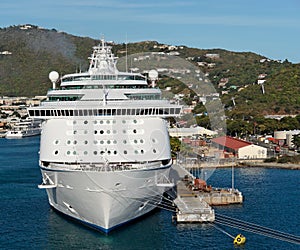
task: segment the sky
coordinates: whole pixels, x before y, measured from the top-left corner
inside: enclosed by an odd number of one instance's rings
[[[253,52],[274,60],[287,60],[294,63],[300,63],[300,0],[201,0],[72,0],[0,0],[0,27],[2,28],[14,25],[25,24],[31,24],[68,33],[74,35],[99,39],[104,36],[106,40],[120,43],[152,40],[171,45],[183,45],[196,48],[205,49],[219,48],[239,52]]]

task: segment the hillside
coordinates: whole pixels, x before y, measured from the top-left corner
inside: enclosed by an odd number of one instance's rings
[[[221,98],[230,117],[239,117],[247,115],[270,114],[298,114],[300,109],[300,64],[292,64],[287,61],[283,62],[278,62],[250,52],[234,52],[221,49],[206,50],[181,46],[179,50],[160,44],[155,41],[145,41],[147,42],[130,43],[126,46],[129,54],[144,52],[163,52],[167,53],[174,52],[179,56],[198,66],[207,76],[220,94]],[[25,26],[14,26],[0,29],[0,96],[26,96],[45,95],[51,85],[48,79],[49,72],[56,69],[60,74],[71,73],[81,70],[86,70],[88,66],[88,56],[90,56],[92,47],[99,42],[87,37],[77,37],[63,32],[59,32],[54,29],[50,30],[44,29],[31,25]],[[113,49],[115,54],[120,57],[125,55],[126,48],[125,44],[116,44]],[[164,86],[177,85],[181,82],[170,79],[163,79],[169,83]],[[175,87],[176,92],[185,91],[181,88]]]

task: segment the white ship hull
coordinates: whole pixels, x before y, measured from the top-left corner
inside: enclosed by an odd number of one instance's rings
[[[89,226],[107,233],[113,229],[139,217],[151,211],[161,202],[162,196],[166,188],[163,184],[158,183],[158,181],[168,176],[171,163],[167,166],[163,166],[157,169],[153,169],[121,171],[50,171],[43,168],[41,169],[44,179],[46,178],[52,184],[39,186],[46,188],[50,205],[57,210]]]

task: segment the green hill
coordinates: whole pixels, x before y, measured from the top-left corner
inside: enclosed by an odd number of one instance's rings
[[[300,65],[287,62],[282,62],[266,59],[264,56],[249,52],[234,52],[221,49],[207,50],[180,46],[179,56],[197,65],[208,77],[218,91],[226,109],[229,117],[237,117],[266,114],[298,114],[300,109]],[[51,85],[48,79],[49,71],[56,70],[61,74],[72,73],[81,70],[85,71],[88,66],[88,58],[91,53],[92,46],[96,45],[99,41],[86,37],[79,37],[54,30],[43,29],[33,25],[26,26],[13,26],[0,29],[0,96],[26,96],[45,95]],[[159,52],[172,52],[172,49],[155,41],[144,41],[146,42],[129,43],[126,48],[129,54],[154,51]],[[115,54],[120,57],[125,55],[126,49],[125,44],[116,44],[113,48]],[[178,80],[164,78],[165,86],[180,84]],[[173,89],[180,92],[187,93],[182,86]],[[257,80],[266,80],[261,86]],[[190,104],[190,99],[184,99]]]

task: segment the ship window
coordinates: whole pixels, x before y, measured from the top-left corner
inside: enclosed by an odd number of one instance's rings
[[[157,153],[156,149],[153,149],[153,153]]]
[[[94,124],[97,124],[97,121],[95,119]]]
[[[88,141],[86,140],[85,139],[84,144],[88,144]]]
[[[56,115],[55,114],[54,110],[50,110],[50,115],[52,116]]]
[[[108,124],[110,124],[110,121],[108,120],[105,122]]]
[[[97,130],[96,131],[95,129],[94,134],[97,134]]]
[[[65,116],[65,110],[61,110],[61,115],[64,116]]]
[[[83,110],[78,110],[78,114],[79,116],[83,116]]]
[[[74,125],[77,123],[75,119],[73,122]]]
[[[107,144],[110,144],[111,143],[110,140],[107,140]]]
[[[126,109],[122,109],[122,115],[126,115]]]
[[[73,143],[74,144],[75,144],[76,146],[77,142],[75,139]]]
[[[84,155],[87,155],[89,153],[86,151],[84,151]]]
[[[73,151],[73,155],[76,155],[76,151]]]
[[[122,120],[122,123],[125,124],[126,122],[126,120]]]
[[[94,140],[94,144],[97,144],[97,140]]]
[[[174,114],[175,109],[174,108],[170,108],[170,114]]]
[[[137,144],[137,140],[135,138],[134,143]]]
[[[53,153],[56,155],[58,155],[59,151],[57,150]]]
[[[134,123],[137,123],[137,120],[133,120]]]
[[[100,134],[103,134],[105,132],[102,130],[100,130]]]
[[[88,134],[88,131],[86,130],[85,129],[84,134]]]
[[[95,154],[93,155],[97,155],[97,151],[92,152]]]
[[[113,134],[116,134],[118,132],[115,130],[113,130]]]
[[[104,151],[100,151],[100,153],[102,156],[105,152]]]
[[[70,116],[69,111],[70,110],[65,110],[65,112],[66,116]]]
[[[59,140],[55,140],[55,144],[59,144]]]
[[[113,144],[117,144],[117,141],[115,140],[114,139]]]
[[[141,138],[140,143],[144,143],[144,140],[142,139]]]
[[[133,133],[137,133],[137,130],[135,129],[134,128]]]
[[[70,144],[72,142],[69,140],[68,139],[67,144]]]
[[[67,151],[67,155],[70,155],[70,151]]]
[[[121,115],[121,109],[117,109],[117,115]]]
[[[125,140],[122,141],[124,142],[122,143],[127,144],[127,141]]]
[[[115,156],[117,153],[116,149],[114,152]]]
[[[105,115],[111,115],[111,109],[107,109],[106,112],[107,110],[107,114]]]
[[[107,134],[110,134],[110,130],[107,130]]]
[[[88,121],[84,121],[84,124],[88,124]]]
[[[108,155],[112,154],[111,153],[111,151],[107,151]]]
[[[126,134],[126,130],[123,130],[123,133]]]
[[[41,116],[45,116],[45,110],[41,110]]]
[[[144,150],[141,150],[141,154],[144,154]]]
[[[138,151],[137,150],[133,151],[136,153],[134,154],[138,154]]]
[[[124,154],[127,154],[127,152],[128,151],[124,150]]]
[[[73,114],[73,110],[69,110],[70,117],[71,116],[75,115]]]
[[[46,110],[46,116],[50,116],[50,110]]]
[[[93,110],[89,109],[91,110],[88,110],[89,116],[92,116],[93,114]]]
[[[102,121],[101,119],[100,124],[103,124],[103,120]]]
[[[88,110],[83,110],[84,117],[85,116],[89,115],[88,114]]]
[[[74,110],[74,116],[79,116],[79,110]]]
[[[182,110],[180,108],[176,108],[176,114],[180,114],[180,110]]]
[[[100,144],[104,144],[104,141],[102,140],[101,139]]]

